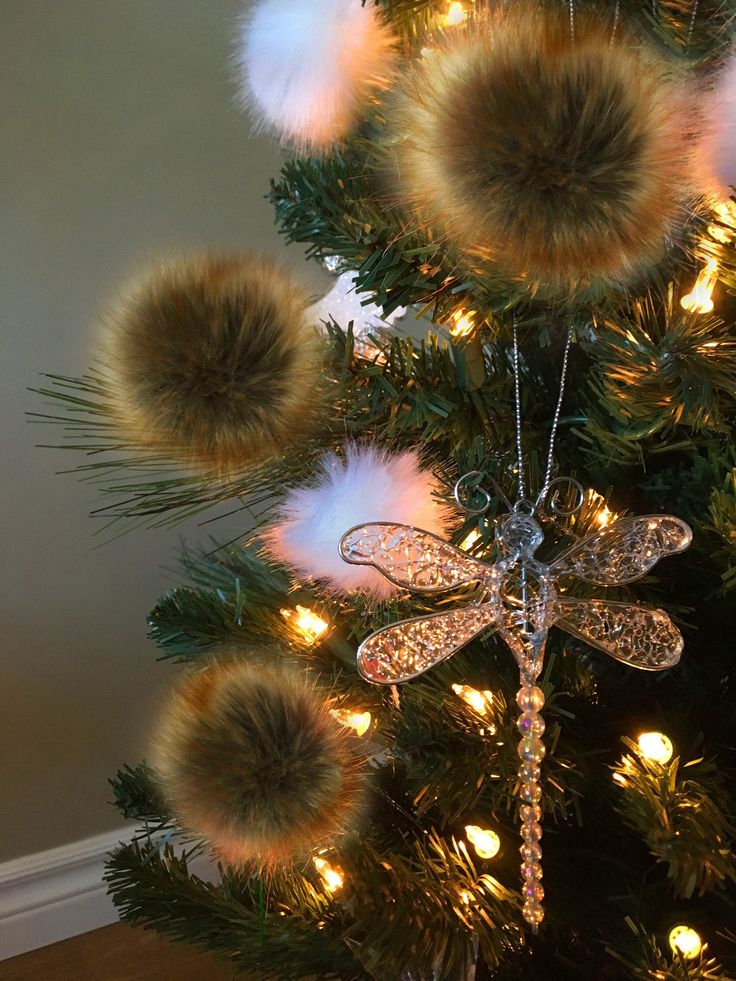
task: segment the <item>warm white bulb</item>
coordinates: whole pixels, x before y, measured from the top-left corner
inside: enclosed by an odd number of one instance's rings
[[[470,336],[473,332],[475,328],[474,316],[476,312],[475,310],[466,311],[462,309],[455,311],[452,315],[452,324],[450,328],[451,335],[456,338],[464,338]]]
[[[699,934],[692,928],[686,925],[677,925],[670,931],[669,938],[670,946],[673,952],[677,951],[687,960],[692,960],[696,958],[700,955],[702,948],[702,940]]]
[[[297,604],[295,610],[283,609],[281,611],[282,616],[296,628],[310,644],[315,643],[323,633],[328,630],[329,624],[316,615],[312,610]]]
[[[462,684],[452,684],[452,688],[453,692],[465,701],[477,714],[482,716],[486,714],[493,702],[493,693],[488,690],[480,691],[475,689],[470,686]]]
[[[682,297],[681,305],[686,311],[702,314],[710,313],[714,308],[712,296],[716,281],[717,267],[717,261],[712,257],[699,274],[691,293]]]
[[[370,712],[356,712],[349,709],[331,709],[330,713],[339,723],[347,728],[352,728],[358,736],[362,736],[367,732],[371,725],[372,717]]]
[[[467,551],[482,537],[480,531],[477,529],[472,529],[464,539],[460,543],[460,548]]]
[[[500,838],[495,832],[489,829],[484,829],[474,825],[469,825],[464,828],[468,839],[474,847],[477,855],[482,859],[489,859],[495,857],[498,853],[500,849]]]
[[[673,745],[671,741],[667,736],[660,732],[655,731],[642,733],[638,739],[639,750],[642,757],[648,760],[664,765],[672,758],[673,752]]]
[[[343,887],[344,883],[344,877],[338,870],[333,868],[323,857],[314,857],[314,864],[321,876],[326,890],[331,893],[336,891]]]
[[[464,22],[467,19],[468,15],[462,2],[450,2],[447,14],[445,16],[444,22],[445,26],[454,26]]]

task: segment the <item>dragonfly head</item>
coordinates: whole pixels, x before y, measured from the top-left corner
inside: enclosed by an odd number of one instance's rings
[[[524,555],[531,556],[541,544],[544,538],[542,529],[538,522],[529,514],[521,512],[514,512],[503,517],[497,524],[496,533],[497,540],[505,552],[514,555]]]

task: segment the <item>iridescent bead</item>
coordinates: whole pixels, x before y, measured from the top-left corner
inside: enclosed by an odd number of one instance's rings
[[[532,712],[525,712],[519,718],[517,722],[517,727],[522,734],[526,735],[530,734],[540,736],[545,732],[545,723],[542,717],[538,713]]]
[[[520,833],[522,838],[525,842],[537,842],[542,838],[543,830],[541,825],[537,822],[530,822],[521,825]]]
[[[525,862],[521,867],[522,878],[529,880],[539,880],[543,877],[542,866],[537,862]]]
[[[530,862],[539,862],[542,857],[542,847],[536,842],[524,842],[520,847],[521,856],[525,863]]]
[[[546,752],[543,741],[537,736],[531,735],[521,740],[517,750],[518,754],[525,762],[540,763],[544,757]]]
[[[526,901],[535,900],[540,903],[544,897],[544,890],[541,884],[531,881],[524,882],[522,889],[522,895]]]
[[[519,796],[524,803],[536,804],[541,800],[542,794],[542,788],[538,783],[522,784],[519,792]]]
[[[541,806],[534,804],[523,804],[520,808],[519,812],[521,820],[525,822],[536,821],[540,821],[542,816]]]
[[[541,767],[535,763],[528,763],[524,762],[519,769],[519,777],[523,783],[531,783],[539,781],[541,774]]]
[[[524,687],[519,690],[516,697],[518,707],[524,712],[534,711],[538,712],[543,708],[545,701],[544,693],[539,687],[534,686],[530,687]]]
[[[522,910],[522,914],[526,922],[533,926],[538,926],[544,920],[544,912],[540,902],[529,900],[524,903]]]

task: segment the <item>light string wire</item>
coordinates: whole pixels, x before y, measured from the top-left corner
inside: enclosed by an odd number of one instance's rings
[[[518,337],[518,319],[514,313],[512,323],[512,332],[513,344],[512,355],[514,374],[516,445],[518,476],[518,501],[526,500],[525,466],[522,437],[522,421],[520,355]],[[554,454],[566,384],[573,330],[570,324],[566,334],[560,378],[559,391],[550,433],[544,481],[534,506],[540,506],[550,489],[554,460]]]

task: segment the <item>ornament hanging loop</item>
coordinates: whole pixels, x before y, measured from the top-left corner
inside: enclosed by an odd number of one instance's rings
[[[556,517],[567,518],[579,513],[583,506],[585,498],[585,490],[580,482],[570,477],[558,477],[548,483],[542,491],[536,501],[536,508],[546,510]]]
[[[458,506],[468,514],[475,515],[484,514],[490,506],[492,498],[488,491],[480,485],[483,475],[482,471],[475,470],[467,473],[460,477],[454,486],[453,496]]]

